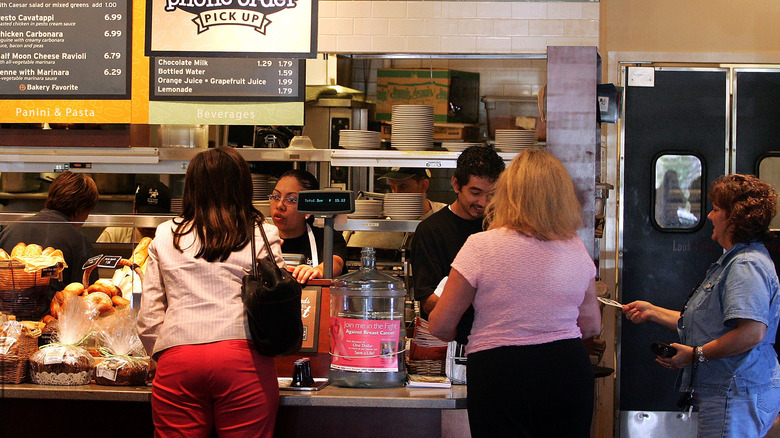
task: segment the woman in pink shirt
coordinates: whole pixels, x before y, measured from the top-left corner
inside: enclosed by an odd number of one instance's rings
[[[156,437],[209,437],[214,429],[220,437],[272,437],[279,401],[278,383],[273,358],[260,355],[253,347],[241,296],[242,279],[250,268],[254,258],[266,257],[265,246],[257,224],[263,222],[263,215],[252,206],[252,182],[248,164],[234,149],[221,147],[199,153],[191,161],[186,174],[182,215],[158,226],[154,239],[150,245],[138,321],[139,335],[147,351],[158,363],[152,391],[152,412]],[[278,266],[284,266],[276,226],[263,224]],[[257,254],[253,255],[250,248],[251,232],[260,243]]]
[[[517,156],[499,178],[486,213],[487,231],[471,235],[454,260],[444,291],[429,319],[431,332],[446,342],[454,339],[457,324],[465,310],[473,303],[475,318],[466,346],[469,421],[472,437],[589,437],[593,408],[594,377],[587,350],[581,339],[600,333],[601,319],[595,291],[596,267],[576,232],[581,224],[581,208],[575,194],[573,184],[565,168],[552,154],[540,149],[527,149]]]

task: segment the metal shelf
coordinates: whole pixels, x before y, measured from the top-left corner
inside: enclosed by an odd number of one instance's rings
[[[334,225],[335,231],[363,231],[386,232],[414,232],[419,224],[420,220],[391,220],[379,218],[373,219],[348,219],[344,221],[337,218]]]
[[[91,214],[83,225],[86,227],[96,227],[119,226],[142,228],[152,228],[169,220],[177,216],[174,215],[149,215],[139,214],[135,215],[129,214]],[[32,216],[37,213],[0,213],[0,224],[15,222],[26,217]]]
[[[144,147],[114,148],[94,147],[90,148],[76,147],[53,148],[39,147],[21,147],[10,146],[0,148],[0,172],[57,172],[65,170],[99,173],[185,174],[189,161],[203,149],[183,148],[158,148]],[[331,151],[322,149],[250,149],[238,148],[237,151],[248,161],[287,161],[328,162]]]
[[[408,151],[386,150],[332,150],[330,160],[331,166],[358,167],[406,167],[429,168],[456,168],[459,152],[439,151]],[[500,157],[507,163],[515,157],[515,153],[499,153]]]

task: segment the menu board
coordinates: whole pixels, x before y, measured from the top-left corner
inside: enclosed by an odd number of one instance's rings
[[[152,57],[151,67],[149,100],[191,101],[253,101],[257,102],[280,101],[303,101],[305,96],[305,63],[299,59],[224,58],[189,57]]]
[[[46,1],[28,1],[0,2],[0,99],[130,99],[131,33],[132,20],[129,0],[95,1]]]

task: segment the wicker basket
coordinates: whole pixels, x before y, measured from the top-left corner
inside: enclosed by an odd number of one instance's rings
[[[41,334],[41,329],[31,329],[23,328],[20,340],[20,345],[17,354],[0,354],[0,383],[8,383],[15,384],[22,383],[26,380],[28,372],[28,359],[34,352],[38,350],[38,338]]]
[[[445,364],[445,360],[415,360],[409,359],[407,362],[407,367],[410,374],[416,374],[428,376],[442,376],[446,375]]]
[[[17,260],[5,260],[0,262],[0,311],[15,315],[19,319],[38,319],[43,313],[47,313],[50,302],[49,295],[49,284],[51,279],[59,276],[64,266],[60,263],[32,272],[24,272],[25,265]]]
[[[0,290],[18,290],[38,286],[44,286],[48,285],[51,279],[58,276],[64,267],[60,263],[43,269],[31,272],[24,272],[25,265],[17,260],[4,260],[0,262]]]

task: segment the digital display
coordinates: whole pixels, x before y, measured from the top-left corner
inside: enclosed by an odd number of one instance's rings
[[[342,214],[354,212],[354,199],[352,191],[336,190],[314,190],[298,192],[298,210],[300,213],[313,214]]]

